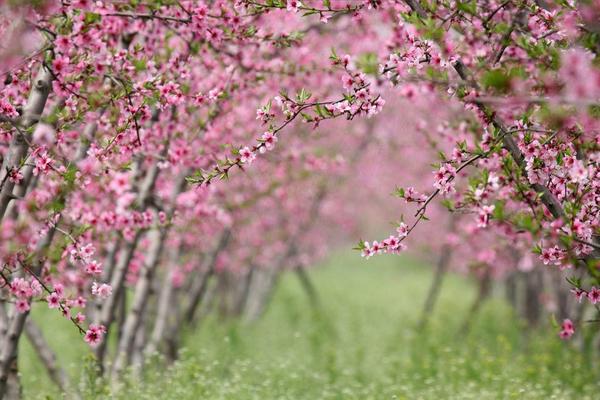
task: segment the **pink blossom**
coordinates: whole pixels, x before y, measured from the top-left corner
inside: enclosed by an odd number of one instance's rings
[[[64,296],[64,285],[61,283],[55,283],[54,288],[54,292],[58,294],[61,298]]]
[[[32,292],[31,287],[28,281],[23,278],[15,278],[10,284],[10,290],[13,295],[19,298],[27,298],[32,296]]]
[[[600,302],[600,289],[599,289],[594,286],[593,286],[587,294],[587,296],[589,300],[590,303],[594,305]]]
[[[112,295],[112,287],[108,284],[105,283],[99,284],[97,282],[93,282],[91,290],[93,295],[97,296],[101,299],[105,299]]]
[[[363,241],[363,248],[361,252],[361,256],[365,258],[365,259],[369,259],[374,253],[374,252],[369,243],[365,241],[364,243]]]
[[[43,150],[38,152],[35,158],[35,166],[33,170],[33,174],[37,177],[40,173],[45,174],[51,171],[54,163],[54,160],[51,158],[46,150]]]
[[[102,325],[90,324],[85,334],[84,339],[86,343],[93,347],[97,346],[98,344],[102,342],[104,335],[106,331],[105,327]]]
[[[489,222],[490,217],[494,211],[495,207],[494,205],[487,205],[480,207],[480,209],[478,215],[477,226],[480,228],[486,228]]]
[[[42,294],[43,288],[41,284],[38,280],[34,279],[30,280],[31,296],[38,296]]]
[[[561,325],[561,330],[559,334],[559,336],[563,339],[569,339],[575,332],[574,326],[571,320],[569,319],[565,319]]]
[[[256,155],[248,146],[241,148],[239,151],[240,157],[240,161],[243,163],[250,164],[255,160],[256,156]]]
[[[92,260],[86,264],[85,268],[85,272],[88,274],[98,276],[96,275],[101,275],[103,271],[102,266],[102,264],[95,260]]]
[[[53,292],[45,298],[48,304],[48,307],[51,309],[59,308],[60,304],[60,299],[59,295],[55,292]]]
[[[434,172],[435,178],[434,188],[440,190],[442,194],[448,194],[453,192],[454,188],[453,181],[456,175],[456,169],[450,164],[443,164],[438,170]]]
[[[396,230],[396,231],[401,239],[407,236],[409,232],[409,228],[408,227],[404,222],[400,223]]]
[[[81,245],[79,249],[79,255],[83,261],[90,261],[91,256],[95,253],[95,249],[93,245],[90,243],[86,243],[88,244]]]
[[[298,12],[300,7],[302,7],[302,5],[301,1],[297,0],[287,0],[287,11],[294,12]]]
[[[18,313],[25,313],[29,311],[30,310],[30,306],[29,301],[28,301],[24,299],[18,299],[15,303],[15,309],[16,309]]]
[[[573,288],[575,289],[571,289],[570,292],[573,293],[579,303],[581,303],[581,302],[584,297],[587,297],[587,292],[584,291],[584,290],[577,288]]]
[[[272,133],[272,132],[268,131],[264,132],[261,138],[262,143],[264,143],[264,147],[268,150],[272,150],[274,148],[275,144],[278,140],[277,136]]]
[[[342,77],[342,82],[344,89],[348,90],[349,91],[351,90],[355,82],[353,77],[351,75],[347,74]]]
[[[70,58],[67,56],[59,56],[54,59],[52,63],[53,72],[57,75],[61,75],[68,72],[68,68],[70,63]]]
[[[19,114],[16,109],[12,104],[5,100],[1,98],[0,99],[0,114],[10,118],[15,118],[19,116]]]
[[[12,183],[19,184],[22,180],[24,176],[20,169],[12,168],[9,173],[9,179]]]
[[[539,258],[545,265],[552,264],[556,265],[560,265],[564,257],[564,251],[557,246],[550,248],[543,248]]]
[[[78,324],[80,324],[84,322],[86,320],[86,316],[80,312],[78,312],[74,318]]]

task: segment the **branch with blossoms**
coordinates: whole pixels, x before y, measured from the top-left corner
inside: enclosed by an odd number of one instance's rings
[[[37,281],[47,294],[46,301],[50,308],[59,308],[63,316],[69,319],[78,329],[81,334],[85,334],[86,330],[80,325],[85,319],[84,314],[78,313],[74,318],[71,314],[70,309],[60,297],[58,291],[47,286],[37,274],[36,274],[26,265],[19,261],[19,263],[24,270]],[[28,311],[28,305],[26,310],[24,310],[17,305],[16,309],[20,312]]]
[[[561,217],[564,213],[561,206],[553,195],[546,187],[537,183],[532,183],[532,186],[536,192],[540,193],[542,202],[546,205],[552,214],[557,218]],[[483,102],[477,102],[478,96],[474,98],[467,97],[466,101],[472,101],[485,116],[490,119],[492,125],[502,132],[507,132],[506,128],[496,115],[492,111],[488,110]],[[524,164],[524,157],[513,138],[503,134],[504,146],[510,153],[515,162],[522,168]],[[455,70],[463,81],[473,83],[475,89],[479,89],[479,85],[473,81],[471,74],[465,65],[460,59],[456,59],[452,64]],[[427,13],[419,3],[418,1],[407,1],[407,3],[412,9],[416,11],[420,18],[427,18]]]
[[[58,308],[64,317],[68,318],[77,328],[80,333],[84,336],[85,341],[91,345],[95,345],[102,340],[105,331],[102,325],[90,324],[88,329],[83,328],[82,324],[85,320],[85,315],[79,312],[75,316],[71,315],[70,304],[81,307],[85,307],[85,300],[80,297],[76,300],[68,300],[63,297],[63,289],[62,285],[56,285],[51,289],[32,268],[20,260],[17,260],[21,268],[39,284],[39,288],[47,293],[45,301],[51,309]],[[74,237],[72,233],[66,231],[58,227],[58,222],[61,216],[58,213],[49,219],[46,229],[61,233],[75,246],[70,251],[72,262],[79,261],[86,263],[86,273],[93,275],[97,275],[102,272],[100,265],[97,261],[90,259],[94,251],[92,244],[85,245],[81,245],[78,239]],[[111,287],[105,284],[98,285],[95,281],[92,286],[92,293],[99,297],[104,298],[111,294]],[[27,285],[18,278],[11,282],[10,287],[11,291],[21,291],[24,283],[26,288],[24,293],[29,292],[33,295],[35,291],[32,285]],[[30,309],[29,300],[18,298],[15,304],[16,310],[20,313],[27,313]],[[8,283],[8,278],[2,274],[2,279]]]
[[[159,14],[155,12],[146,13],[136,12],[107,12],[100,15],[111,17],[118,17],[135,19],[148,20],[156,20],[164,22],[174,22],[184,24],[188,24],[192,22],[192,17],[184,18],[180,18],[172,16],[164,15]]]
[[[216,165],[208,171],[201,170],[186,179],[191,184],[208,185],[216,178],[223,180],[228,178],[231,169],[235,167],[242,169],[244,165],[249,165],[256,159],[257,155],[273,149],[275,144],[278,140],[278,134],[287,126],[298,117],[302,116],[306,122],[318,123],[323,120],[334,119],[342,116],[351,119],[371,108],[379,108],[383,105],[379,96],[364,103],[355,110],[348,109],[356,100],[347,96],[338,100],[304,103],[311,95],[301,91],[297,100],[293,100],[286,96],[281,100],[282,106],[288,112],[285,122],[276,127],[272,127],[261,136],[255,145],[242,147],[233,153],[238,156],[233,159],[227,158]],[[267,111],[259,109],[258,114],[260,119],[269,113],[267,106]],[[311,116],[303,112],[308,110],[314,110],[318,115]]]
[[[435,186],[437,188],[428,196],[419,195],[411,188],[406,189],[400,188],[396,189],[396,194],[408,202],[412,202],[420,204],[414,216],[416,218],[412,225],[408,227],[402,222],[397,229],[398,237],[391,236],[380,243],[376,241],[372,244],[361,240],[355,249],[362,251],[362,256],[368,259],[373,255],[379,253],[397,253],[403,249],[402,242],[414,229],[423,220],[427,219],[425,215],[428,206],[439,194],[446,194],[453,190],[451,185],[460,172],[477,161],[486,158],[497,151],[497,146],[501,145],[505,140],[506,136],[511,135],[518,130],[504,129],[494,140],[489,146],[489,150],[480,152],[475,154],[456,168],[454,168],[450,162],[446,162],[435,172],[436,178]],[[482,206],[479,212],[479,225],[486,226],[494,209],[493,205],[491,206]]]
[[[244,146],[233,151],[236,158],[232,159],[228,157],[224,160],[220,161],[209,171],[200,170],[186,179],[190,184],[209,185],[215,178],[223,180],[228,178],[231,169],[235,167],[242,169],[245,164],[249,165],[255,160],[257,155],[273,149],[275,144],[278,140],[278,134],[300,115],[308,123],[312,123],[316,128],[322,120],[335,119],[344,115],[349,121],[362,114],[366,114],[368,118],[381,111],[385,102],[379,95],[373,96],[369,90],[370,84],[366,80],[365,74],[353,71],[350,67],[350,59],[349,55],[339,57],[333,49],[330,58],[333,66],[341,67],[344,73],[342,80],[343,87],[347,92],[342,99],[307,103],[312,94],[302,88],[293,99],[283,91],[275,99],[286,118],[284,122],[277,126],[270,125],[269,129],[257,140],[257,144],[250,146]],[[257,110],[257,117],[265,125],[276,117],[271,111],[272,103],[270,102]],[[309,110],[313,112],[312,116],[304,112]]]
[[[242,18],[258,16],[262,14],[276,9],[285,10],[293,12],[302,12],[303,16],[319,14],[325,22],[333,16],[340,14],[354,13],[365,7],[366,3],[372,6],[377,5],[378,1],[367,1],[363,4],[357,5],[353,5],[349,2],[345,7],[337,8],[331,7],[329,0],[324,2],[324,8],[313,7],[308,4],[310,0],[304,2],[300,0],[276,0],[263,3],[251,0],[241,0],[240,5],[250,10],[250,13],[243,13],[237,14],[232,18]],[[175,15],[166,15],[155,9],[151,9],[146,12],[127,11],[127,7],[122,8],[123,11],[106,11],[100,15],[111,17],[119,17],[143,20],[157,20],[166,23],[188,24],[192,23],[197,19],[201,19],[207,17],[217,19],[231,19],[231,16],[214,14],[209,13],[206,7],[202,4],[192,9],[185,8],[180,2],[176,2],[179,8],[187,17],[182,17]]]
[[[482,102],[477,102],[478,96],[462,96],[461,100],[468,102],[472,102],[482,114],[492,125],[503,133],[509,132],[508,130],[496,115]],[[559,218],[563,213],[559,203],[545,186],[533,182],[532,186],[536,192],[541,193],[543,202],[554,215]],[[455,58],[451,64],[453,68],[465,84],[471,85],[475,90],[479,90],[479,84],[473,78],[471,73],[463,62],[459,58]],[[502,134],[503,144],[517,164],[522,168],[524,164],[524,157],[513,138],[511,136]],[[420,52],[415,52],[411,49],[411,59],[406,61],[405,56],[393,58],[393,64],[398,65],[401,59],[405,67],[421,63],[423,59],[419,56]],[[416,10],[421,18],[426,18],[427,14],[418,4],[418,2],[409,2],[412,8]],[[427,51],[425,60],[430,61],[432,57]],[[386,72],[391,70],[389,66],[385,66],[381,69]],[[418,48],[419,41],[413,38],[415,47]]]
[[[491,153],[491,150],[487,152],[475,155],[455,169],[448,164],[440,169],[442,173],[436,185],[440,186],[425,198],[416,196],[411,189],[409,192],[398,188],[397,193],[402,197],[421,204],[414,216],[416,218],[412,224],[408,226],[403,222],[400,223],[397,229],[398,236],[391,236],[381,242],[375,241],[371,244],[366,241],[360,241],[355,250],[360,250],[362,256],[368,259],[375,254],[386,253],[397,254],[406,247],[402,243],[422,220],[426,220],[426,210],[431,201],[448,188],[450,183],[454,180],[457,174],[478,160],[484,158]],[[484,211],[488,217],[493,209],[488,209]]]
[[[277,134],[298,117],[305,110],[319,106],[334,104],[344,101],[343,99],[335,101],[309,103],[300,105],[293,113],[286,118],[286,121],[277,127],[264,133],[257,141],[258,143],[251,147],[245,146],[233,152],[238,155],[234,160],[227,157],[224,161],[218,161],[216,165],[208,171],[201,170],[186,178],[189,183],[203,185],[209,185],[213,179],[217,178],[222,180],[228,178],[231,168],[236,167],[243,169],[243,164],[251,164],[255,159],[257,154],[273,149],[275,144],[278,140]]]
[[[319,15],[322,22],[326,23],[333,17],[339,15],[356,13],[368,5],[369,7],[376,8],[379,4],[380,0],[367,0],[357,5],[353,5],[349,2],[346,7],[336,8],[332,7],[330,1],[326,0],[323,3],[323,8],[315,7],[309,5],[310,1],[292,0],[273,0],[266,2],[262,2],[251,0],[242,0],[242,4],[253,11],[250,15],[265,12],[275,9],[284,10],[291,12],[302,12],[302,16]]]

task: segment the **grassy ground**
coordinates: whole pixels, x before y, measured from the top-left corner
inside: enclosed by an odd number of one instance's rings
[[[599,398],[598,374],[571,346],[560,341],[553,330],[524,336],[511,312],[500,299],[487,302],[468,335],[457,335],[458,328],[475,293],[469,282],[459,277],[450,277],[444,284],[440,303],[427,332],[418,335],[414,329],[431,276],[430,270],[406,258],[378,257],[365,263],[353,253],[338,255],[312,274],[323,304],[321,312],[314,312],[293,275],[285,276],[264,318],[252,325],[208,319],[198,332],[189,335],[180,361],[166,372],[155,363],[144,368],[144,383],[133,379],[114,397],[126,399],[479,399],[586,399]],[[84,347],[77,336],[59,329],[55,317],[37,313],[35,318],[44,324],[50,340],[74,375],[84,371],[79,361]],[[31,350],[23,344],[21,366],[27,399],[57,398]],[[111,398],[99,388],[91,398]]]

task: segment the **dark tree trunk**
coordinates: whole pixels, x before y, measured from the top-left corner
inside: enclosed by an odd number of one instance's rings
[[[489,296],[491,291],[491,278],[490,273],[487,268],[483,275],[479,281],[479,289],[477,295],[472,304],[463,322],[459,331],[459,335],[467,335],[470,330],[474,320],[478,314],[482,306],[485,301]]]

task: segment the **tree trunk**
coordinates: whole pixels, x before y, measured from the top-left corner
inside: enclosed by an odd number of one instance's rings
[[[440,254],[429,290],[422,310],[418,325],[418,331],[423,331],[427,325],[430,317],[434,309],[440,294],[441,288],[451,257],[452,252],[450,244],[445,244],[440,251]]]
[[[122,296],[126,296],[124,283],[128,267],[143,231],[137,231],[133,240],[126,242],[120,254],[114,269],[112,278],[110,282],[113,290],[112,295],[105,299],[100,311],[97,316],[97,322],[105,327],[107,331],[106,337],[107,339],[111,324],[112,324],[115,318],[117,308]],[[103,373],[108,340],[103,340],[95,349],[95,355],[101,372]]]
[[[148,255],[141,272],[136,285],[132,306],[128,313],[123,326],[122,333],[118,343],[117,354],[113,369],[113,379],[119,376],[123,369],[130,364],[134,341],[141,322],[142,317],[145,312],[151,290],[151,286],[157,265],[158,265],[167,233],[166,229],[152,231],[150,234],[152,243],[150,247]]]
[[[318,291],[310,278],[310,276],[306,270],[302,265],[298,265],[294,270],[294,272],[298,278],[303,289],[309,300],[311,307],[315,310],[320,309],[321,303]]]
[[[0,399],[3,399],[7,392],[7,387],[11,369],[15,370],[17,365],[18,344],[29,312],[18,313],[13,306],[13,312],[8,322],[6,333],[3,338],[3,342],[0,345]],[[39,240],[35,250],[32,265],[31,272],[39,278],[43,265],[42,256],[52,241],[55,232],[55,228],[50,228],[44,237]]]
[[[524,315],[529,325],[536,326],[539,322],[542,311],[542,306],[540,296],[543,289],[543,284],[541,271],[535,269],[525,274],[525,294]]]
[[[174,262],[169,263],[169,268],[165,276],[164,283],[162,284],[159,296],[156,317],[149,341],[144,352],[147,355],[151,355],[158,351],[159,346],[164,337],[168,321],[169,315],[171,311],[170,306],[174,290],[173,281],[174,275],[176,271]],[[176,253],[179,254],[178,250]]]
[[[518,298],[517,294],[518,294],[517,286],[518,272],[510,272],[506,278],[505,283],[505,291],[506,299],[513,309],[513,310],[518,311]]]
[[[220,252],[228,245],[231,233],[229,229],[225,229],[221,236],[215,249],[206,256],[202,263],[199,273],[194,280],[192,286],[189,291],[189,301],[183,313],[184,321],[189,325],[193,327],[196,323],[195,318],[196,311],[206,292],[210,279],[214,273],[214,265]]]
[[[20,399],[21,395],[21,387],[17,368],[11,368],[9,374],[7,381],[7,385],[5,398],[8,400]],[[10,319],[6,311],[5,304],[3,301],[0,305],[0,341],[6,340],[5,339]]]
[[[473,321],[479,312],[482,305],[489,296],[491,289],[491,278],[489,269],[486,268],[483,275],[479,281],[479,289],[477,295],[468,312],[463,322],[459,331],[459,335],[464,336],[469,332],[472,325]]]
[[[557,317],[561,320],[567,318],[570,314],[570,305],[571,295],[568,287],[565,282],[561,272],[556,270],[550,271],[551,275],[551,282],[553,286],[554,295],[556,300],[557,308]]]
[[[256,279],[253,279],[253,283],[250,296],[249,295],[246,311],[246,319],[251,322],[255,321],[261,317],[264,313],[273,293],[279,278],[280,271],[276,269],[260,269],[255,272]]]
[[[0,182],[1,186],[0,195],[0,221],[3,219],[9,203],[14,198],[13,189],[15,185],[8,177],[9,171],[21,169],[23,161],[27,158],[28,147],[28,139],[24,136],[29,134],[24,132],[35,125],[40,119],[46,104],[51,89],[52,75],[48,69],[41,65],[35,80],[27,102],[23,110],[23,113],[18,124],[18,131],[13,133],[8,151],[4,158],[2,168],[0,171]]]
[[[238,302],[236,306],[236,316],[240,317],[243,313],[247,303],[250,292],[251,285],[254,275],[255,270],[254,266],[250,266],[250,268],[247,273],[244,280],[243,285],[243,290]]]

